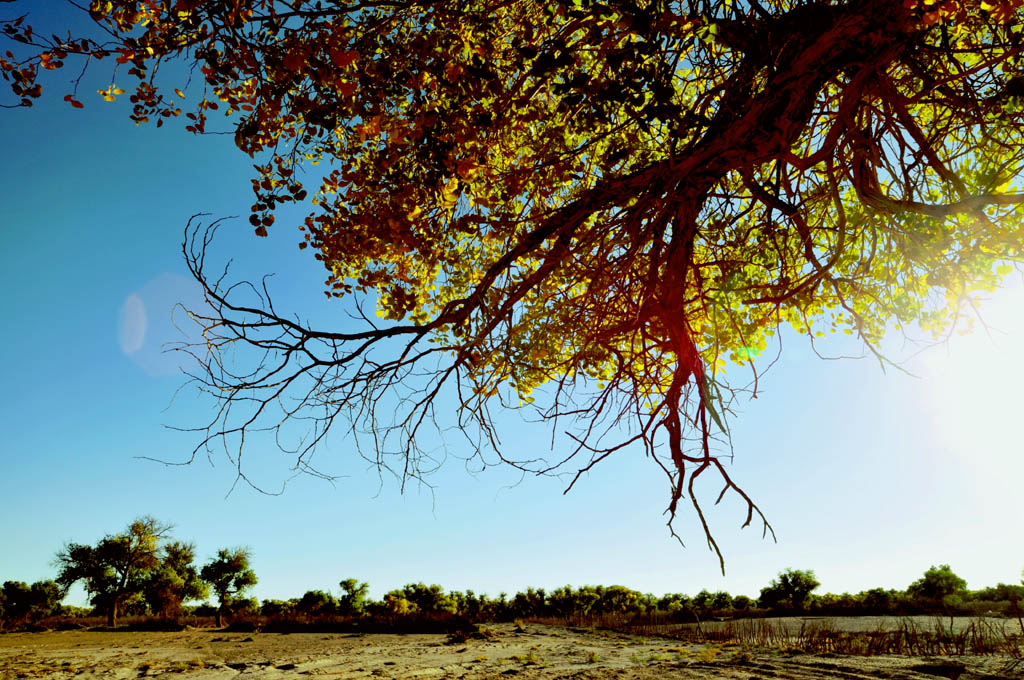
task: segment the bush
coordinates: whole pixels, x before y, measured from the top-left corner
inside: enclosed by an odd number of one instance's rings
[[[768,608],[791,608],[795,610],[802,610],[808,598],[813,590],[820,586],[812,570],[803,570],[787,569],[776,577],[769,585],[762,589],[759,598],[760,606]]]
[[[908,586],[907,592],[912,598],[934,604],[944,604],[948,606],[957,606],[960,602],[960,596],[966,594],[966,581],[955,574],[947,563],[939,566],[933,566],[924,573],[923,577]]]

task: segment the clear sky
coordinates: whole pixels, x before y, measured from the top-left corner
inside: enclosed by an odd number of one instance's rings
[[[495,594],[535,586],[620,584],[653,593],[719,590],[754,595],[785,567],[814,569],[826,592],[856,591],[877,586],[904,588],[932,564],[947,563],[974,588],[1020,580],[1024,549],[1020,536],[1024,448],[1019,432],[1024,376],[1024,298],[1019,287],[999,292],[981,307],[993,333],[959,337],[906,363],[916,377],[881,369],[873,360],[821,361],[803,338],[786,336],[781,359],[762,381],[759,399],[743,403],[732,423],[736,456],[728,471],[758,501],[777,531],[778,543],[763,539],[757,526],[739,532],[745,509],[732,498],[709,514],[728,565],[723,578],[690,513],[682,511],[677,526],[688,546],[681,549],[663,525],[667,491],[661,472],[638,451],[626,451],[600,465],[566,496],[564,479],[525,478],[499,468],[469,475],[455,456],[430,480],[435,489],[412,487],[402,495],[394,482],[379,479],[340,437],[319,455],[326,467],[347,475],[333,484],[307,477],[294,478],[280,497],[232,487],[235,471],[223,456],[171,468],[138,457],[182,460],[196,443],[194,437],[163,426],[200,424],[210,407],[184,392],[167,408],[182,379],[174,359],[159,354],[161,343],[178,339],[170,314],[176,301],[196,298],[179,249],[184,226],[191,214],[243,215],[223,229],[214,254],[240,274],[277,273],[271,284],[279,307],[347,324],[340,310],[324,301],[320,265],[298,247],[297,212],[280,215],[269,239],[257,239],[248,225],[251,161],[233,148],[230,136],[192,137],[177,124],[137,127],[127,119],[127,103],[105,104],[88,81],[82,88],[83,111],[61,102],[67,72],[48,79],[49,95],[33,109],[0,110],[4,160],[0,165],[0,282],[4,295],[0,405],[0,581],[53,578],[53,555],[66,541],[93,542],[146,513],[176,525],[175,537],[195,541],[201,561],[226,546],[250,546],[260,581],[253,594],[260,599],[296,597],[308,589],[333,589],[346,576],[370,581],[374,597],[414,580]],[[265,447],[248,453],[253,474],[270,486],[288,476],[289,460]],[[548,447],[549,436],[512,416],[502,419],[504,440],[511,449]],[[897,359],[914,351],[894,339],[885,349]],[[824,346],[833,355],[857,350],[841,344]],[[556,436],[554,458],[569,444]],[[68,601],[85,602],[77,590]]]

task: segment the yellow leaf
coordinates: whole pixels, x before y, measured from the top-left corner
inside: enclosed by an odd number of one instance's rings
[[[179,97],[183,99],[185,98],[185,94],[180,89],[176,88],[175,87],[174,91]]]

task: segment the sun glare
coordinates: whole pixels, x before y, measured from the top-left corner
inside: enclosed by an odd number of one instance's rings
[[[978,308],[987,328],[980,325],[973,333],[952,338],[947,347],[936,348],[924,354],[921,375],[924,380],[926,408],[931,412],[935,437],[941,446],[963,461],[993,461],[1005,474],[1016,476],[1024,471],[1024,441],[1019,428],[1024,402],[1024,289],[1018,286],[996,292]]]

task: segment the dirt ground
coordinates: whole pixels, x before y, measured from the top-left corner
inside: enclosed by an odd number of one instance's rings
[[[1024,678],[1024,663],[1003,657],[922,658],[908,657],[845,657],[815,654],[788,655],[772,650],[746,650],[734,645],[696,644],[683,646],[670,640],[630,636],[599,630],[569,629],[530,624],[521,629],[511,624],[488,626],[494,637],[450,645],[445,635],[319,634],[232,633],[203,629],[178,632],[114,632],[66,631],[0,634],[0,678],[194,678],[198,680],[315,677],[346,679],[476,679],[515,677],[525,680],[586,679],[651,680],[658,678],[724,678],[728,680],[842,678],[850,680],[887,678],[902,679],[948,677],[962,680]]]

